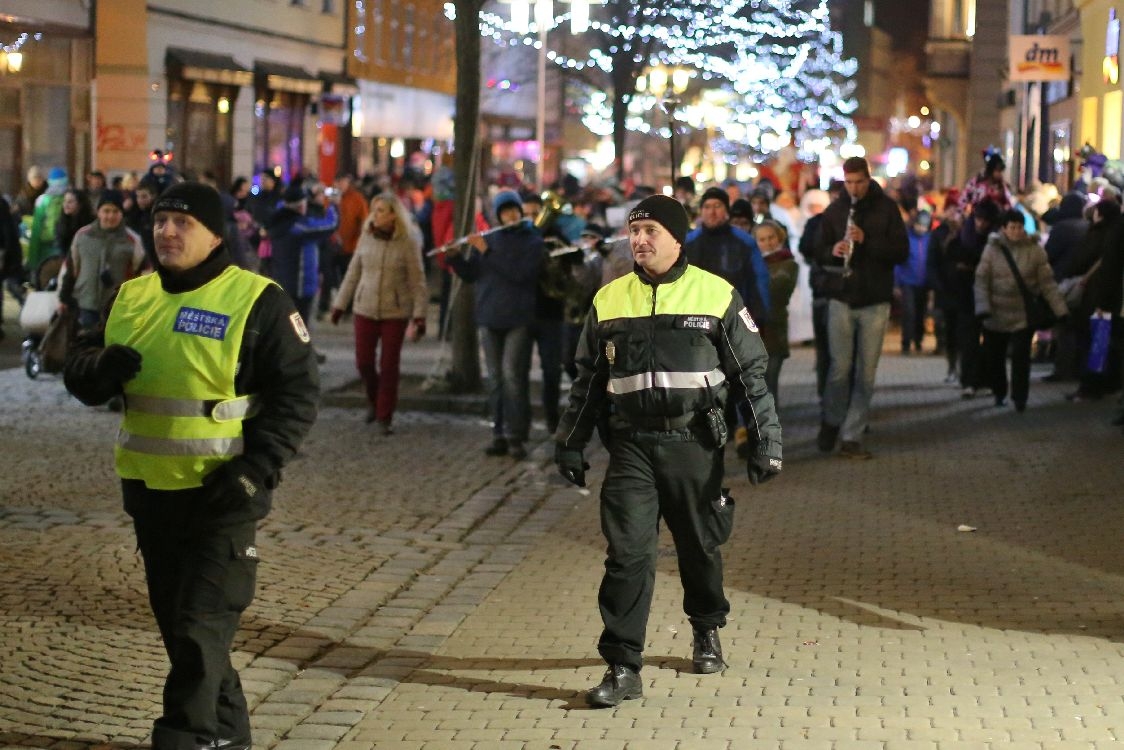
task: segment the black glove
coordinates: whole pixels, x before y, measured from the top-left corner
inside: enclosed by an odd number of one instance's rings
[[[747,464],[747,473],[750,483],[755,486],[762,484],[772,479],[782,471],[782,459],[768,456],[761,453],[755,453],[749,458]]]
[[[119,344],[112,344],[104,349],[97,357],[94,366],[95,375],[101,380],[112,382],[119,385],[132,379],[141,369],[142,356],[140,352],[130,347]]]
[[[217,513],[225,513],[238,511],[248,506],[253,500],[263,498],[266,492],[264,484],[256,472],[249,468],[246,463],[237,458],[222,465],[203,478],[203,486],[208,490],[207,502],[209,507]]]
[[[585,487],[585,471],[591,467],[585,462],[581,450],[567,448],[561,444],[556,445],[555,461],[561,475],[569,482],[579,487]]]
[[[991,317],[990,313],[979,313],[975,315],[977,322],[981,323]]]

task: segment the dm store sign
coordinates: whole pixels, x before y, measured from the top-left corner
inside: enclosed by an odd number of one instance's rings
[[[1009,80],[1013,82],[1018,81],[1066,81],[1070,76],[1070,42],[1068,36],[1056,35],[1014,35],[1009,38]]]

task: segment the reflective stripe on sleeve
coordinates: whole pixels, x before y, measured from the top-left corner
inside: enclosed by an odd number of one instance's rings
[[[619,395],[654,388],[681,389],[707,388],[707,380],[712,388],[719,385],[725,381],[725,375],[720,369],[716,368],[708,372],[650,372],[624,377],[610,379],[607,386],[607,391],[612,394]]]

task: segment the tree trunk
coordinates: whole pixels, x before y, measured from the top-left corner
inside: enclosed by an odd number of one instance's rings
[[[456,108],[454,126],[454,151],[456,237],[470,234],[474,225],[479,123],[480,54],[479,14],[483,0],[457,0],[455,21],[457,70]],[[476,326],[473,313],[474,303],[473,285],[454,280],[454,296],[449,309],[451,350],[451,363],[447,377],[450,390],[455,393],[476,392],[482,387]]]

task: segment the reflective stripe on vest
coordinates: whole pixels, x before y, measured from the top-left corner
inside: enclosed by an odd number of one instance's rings
[[[180,399],[174,398],[133,394],[127,398],[126,408],[135,412],[165,416],[193,417],[197,416],[208,417],[218,422],[250,418],[257,413],[259,406],[257,399],[252,396],[242,396],[224,401],[210,400]]]
[[[708,372],[647,372],[625,377],[611,378],[608,382],[607,391],[612,394],[619,395],[653,388],[704,389],[708,387],[716,387],[725,381],[725,375],[720,369],[716,368]]]
[[[221,457],[241,454],[243,445],[243,438],[202,438],[190,439],[180,438],[174,439],[131,435],[123,429],[118,434],[117,444],[121,449],[157,456],[210,456]]]
[[[123,283],[106,324],[106,344],[120,343],[137,349],[142,355],[141,371],[124,385],[125,410],[115,450],[117,474],[124,478],[143,480],[150,489],[173,490],[200,487],[205,476],[243,451],[242,421],[257,413],[254,397],[236,394],[234,384],[247,318],[259,296],[273,281],[232,266],[198,289],[178,294],[165,294],[156,273]]]

